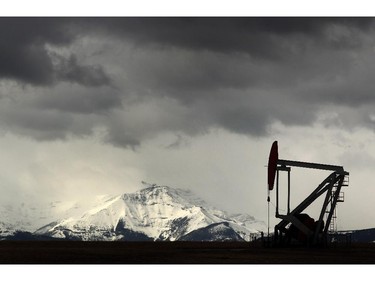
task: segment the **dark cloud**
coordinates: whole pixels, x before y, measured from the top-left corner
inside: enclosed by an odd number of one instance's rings
[[[373,127],[369,109],[354,115],[352,110],[345,111],[341,109],[374,104],[373,86],[375,31],[372,18],[61,18],[9,19],[0,20],[5,40],[0,43],[0,56],[4,62],[0,67],[0,77],[31,84],[32,94],[19,95],[8,110],[3,112],[8,129],[40,139],[64,138],[69,135],[90,135],[96,127],[102,127],[105,132],[105,141],[120,147],[134,147],[160,133],[173,132],[178,136],[203,134],[213,128],[221,128],[244,135],[263,136],[269,133],[270,125],[276,121],[289,125],[310,125],[319,120],[319,115],[327,112],[336,113],[334,123]],[[10,111],[25,109],[25,114],[19,114]]]
[[[0,18],[0,31],[1,35],[0,52],[0,58],[1,62],[0,71],[0,77],[19,80],[23,82],[39,85],[50,84],[53,80],[53,65],[44,44],[66,45],[71,43],[74,39],[65,26],[66,21],[61,19],[57,19],[19,18]]]
[[[0,109],[0,122],[2,131],[8,132],[40,141],[67,140],[71,138],[81,138],[93,135],[94,131],[100,124],[100,119],[95,115],[85,115],[51,109],[46,109],[34,108],[21,103],[10,107],[6,105],[2,105]]]
[[[11,108],[1,108],[1,123],[3,128],[19,135],[30,137],[37,140],[45,140],[66,139],[68,132],[72,130],[73,116],[69,116],[64,114],[52,111],[44,110],[29,109],[27,108],[14,106]]]
[[[126,42],[134,41],[137,47],[132,56],[125,63],[132,67],[127,73],[130,82],[142,86],[144,92],[167,94],[178,99],[187,101],[211,96],[221,89],[275,88],[293,91],[300,85],[310,86],[312,82],[318,86],[329,83],[338,76],[345,77],[356,62],[355,56],[364,48],[368,47],[372,40],[366,32],[372,32],[372,19],[364,18],[226,18],[196,18],[146,19],[133,18],[129,19],[104,19],[101,23],[101,27],[114,36],[122,36]],[[219,44],[219,39],[225,43]]]
[[[65,84],[61,84],[52,91],[48,90],[41,91],[31,99],[25,101],[24,106],[28,106],[35,107],[42,110],[44,109],[55,110],[68,113],[85,114],[103,114],[115,108],[121,107],[121,97],[119,91],[111,88],[90,88],[88,89],[80,86]]]
[[[0,127],[2,131],[8,131],[23,136],[30,137],[39,141],[62,140],[67,140],[72,137],[85,137],[93,134],[96,129],[103,125],[104,121],[111,113],[115,108],[121,108],[121,99],[119,91],[111,88],[87,88],[74,84],[62,83],[51,89],[13,86],[8,88],[12,94],[3,98],[0,107]]]
[[[184,18],[105,18],[84,20],[81,25],[93,25],[107,34],[111,34],[135,41],[138,46],[151,45],[158,45],[166,47],[176,47],[185,49],[204,50],[228,53],[244,52],[256,57],[269,58],[282,58],[288,53],[292,53],[296,50],[287,44],[290,39],[298,39],[302,44],[296,47],[302,48],[313,40],[335,48],[339,46],[344,47],[356,46],[361,43],[348,35],[355,36],[360,32],[370,29],[373,23],[373,18],[255,18]]]
[[[141,139],[143,140],[140,136],[127,131],[127,129],[122,126],[117,127],[116,125],[112,125],[107,132],[107,133],[104,139],[105,142],[120,148],[130,148],[134,150],[137,147],[141,144]]]
[[[74,55],[70,55],[70,57],[66,58],[59,56],[55,57],[56,65],[56,75],[58,80],[73,82],[80,84],[85,86],[96,87],[104,85],[110,85],[110,79],[100,65],[79,65],[77,61],[77,57]]]
[[[53,62],[53,55],[48,50],[47,45],[63,47],[69,47],[79,35],[74,28],[74,24],[67,18],[0,18],[0,32],[1,36],[0,51],[0,79],[14,79],[23,83],[35,85],[48,86],[60,80],[64,80],[79,83],[87,86],[93,86],[108,85],[110,81],[101,66],[82,66],[77,63],[77,60],[73,53],[68,59],[59,58],[57,66]]]
[[[27,83],[38,85],[51,84],[53,81],[53,66],[47,53],[42,46],[35,45],[26,47],[22,46],[16,46],[10,45],[5,47],[3,45],[0,49],[0,58],[1,62],[0,73],[0,78],[15,79]]]

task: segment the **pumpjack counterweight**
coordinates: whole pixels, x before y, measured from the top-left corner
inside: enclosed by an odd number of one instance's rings
[[[348,179],[349,173],[341,166],[330,165],[297,161],[278,159],[278,154],[277,141],[275,141],[272,146],[269,159],[268,172],[268,182],[269,190],[273,189],[274,182],[276,176],[276,212],[275,216],[282,220],[275,226],[274,235],[274,245],[289,245],[293,243],[298,243],[308,245],[325,245],[327,242],[328,232],[332,230],[332,226],[336,217],[336,206],[338,202],[343,202],[343,193],[340,188],[348,185]],[[291,194],[290,179],[291,167],[295,167],[313,169],[332,171],[332,173],[325,179],[298,205],[292,211],[290,205],[290,192]],[[283,171],[288,172],[288,178],[287,211],[285,215],[279,213],[279,173]],[[303,211],[323,195],[324,200],[320,210],[319,217],[315,220]]]

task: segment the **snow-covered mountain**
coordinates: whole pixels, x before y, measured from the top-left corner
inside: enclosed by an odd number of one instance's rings
[[[246,240],[249,240],[250,234],[258,233],[266,229],[265,223],[257,220],[248,215],[230,215],[225,212],[209,206],[202,200],[196,197],[189,191],[162,186],[153,185],[137,192],[110,197],[103,197],[97,202],[96,206],[78,215],[74,215],[49,224],[37,230],[35,234],[61,238],[81,240],[153,240],[174,241],[191,232],[210,225],[225,222],[225,227],[230,228]]]

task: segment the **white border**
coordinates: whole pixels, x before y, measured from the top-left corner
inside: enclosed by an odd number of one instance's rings
[[[59,1],[33,0],[35,1],[19,0],[15,0],[2,3],[0,11],[0,16],[114,16],[375,16],[375,11],[373,1],[363,0],[352,1],[338,0],[317,0],[313,1],[289,0],[263,0],[259,1],[243,0],[192,0],[188,1],[168,0],[130,0],[83,1],[71,0]]]

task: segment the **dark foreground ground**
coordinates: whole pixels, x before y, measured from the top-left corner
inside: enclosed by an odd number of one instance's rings
[[[322,249],[290,248],[264,248],[260,245],[238,242],[233,243],[175,242],[104,242],[52,241],[0,241],[0,263],[5,264],[375,264],[375,244],[360,244],[354,243],[350,246],[339,246]]]

